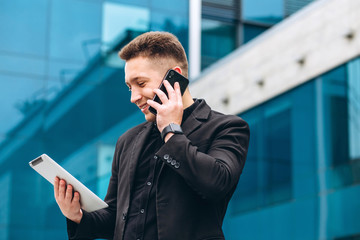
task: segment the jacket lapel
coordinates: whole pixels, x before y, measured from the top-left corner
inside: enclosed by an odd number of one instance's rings
[[[193,132],[200,127],[203,121],[207,120],[211,111],[210,107],[206,104],[205,100],[199,100],[201,101],[198,107],[196,107],[189,117],[188,117],[182,125],[182,129],[183,129],[185,135],[188,136]]]

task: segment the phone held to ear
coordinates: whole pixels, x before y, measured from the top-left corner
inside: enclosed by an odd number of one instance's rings
[[[170,69],[165,75],[165,76],[159,88],[162,91],[168,96],[167,90],[163,84],[163,81],[166,80],[170,83],[173,88],[176,81],[177,82],[178,82],[180,86],[181,94],[183,95],[189,83],[189,80],[182,75],[176,71],[172,69]],[[159,97],[155,94],[153,101],[157,102],[161,104],[163,104],[162,103]],[[150,106],[149,109],[149,111],[155,115],[157,114],[157,110]]]

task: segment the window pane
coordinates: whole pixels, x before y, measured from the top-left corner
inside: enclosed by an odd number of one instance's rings
[[[219,5],[229,6],[230,7],[234,5],[236,1],[240,1],[238,0],[203,0],[202,2],[214,4]]]
[[[64,0],[60,1],[52,1],[51,10],[50,43],[50,57],[55,58],[66,59],[76,62],[74,63],[86,61],[83,48],[86,41],[98,39],[100,43],[101,36],[101,20],[102,6],[99,2],[91,1],[79,1]],[[97,47],[99,50],[100,44]]]
[[[291,187],[292,181],[291,177],[292,173],[291,160],[291,112],[289,107],[283,110],[265,118],[265,155],[264,159],[265,163],[264,174],[267,178],[264,183],[265,189],[265,202],[272,203],[285,200],[290,199],[291,195]]]
[[[2,86],[0,89],[0,107],[1,111],[0,120],[0,134],[4,136],[21,121],[24,117],[28,117],[32,112],[42,106],[46,93],[45,85],[45,81],[35,79],[31,79],[22,77],[13,77],[5,75],[0,75],[0,86]]]
[[[277,98],[246,112],[241,116],[249,123],[251,134],[249,148],[245,167],[232,201],[231,213],[235,215],[242,212],[261,208],[276,203],[292,199],[293,171],[293,160],[292,156],[294,155],[292,147],[293,142],[292,111],[293,97],[298,92],[311,94],[308,88],[300,88],[300,89]],[[304,126],[298,126],[307,129],[308,125]],[[299,135],[297,137],[304,137]]]
[[[330,132],[331,130],[331,145],[330,145],[333,162],[334,165],[338,165],[349,160],[349,154],[348,156],[349,151],[348,136],[348,120],[347,101],[346,97],[334,96],[329,98],[330,104],[331,127]]]
[[[133,6],[117,3],[105,2],[103,6],[102,38],[102,42],[104,43],[103,50],[106,50],[116,44],[118,44],[121,39],[124,39],[129,31],[135,31],[144,32],[148,30],[149,26],[150,13],[148,9],[144,7]]]
[[[166,12],[174,14],[179,13],[187,14],[189,5],[189,1],[187,0],[177,0],[175,5],[173,1],[163,0],[152,0],[150,1],[151,7],[152,9],[156,11],[159,10],[164,13]]]
[[[332,165],[337,165],[345,163],[349,161],[348,150],[348,118],[347,103],[346,70],[345,66],[342,66],[325,74],[322,76],[323,82],[325,118],[326,134],[328,135],[326,138],[328,142],[327,145],[327,151],[331,160]]]
[[[360,109],[359,100],[360,86],[359,82],[360,70],[360,60],[357,59],[345,65],[341,66],[325,74],[321,78],[324,103],[324,128],[325,152],[329,160],[328,169],[329,167],[329,189],[335,189],[354,184],[360,182],[360,150],[359,152],[360,139],[359,135],[360,131],[358,114]]]
[[[347,92],[348,98],[348,107],[347,105],[348,111],[349,121],[348,126],[349,124],[349,154],[351,160],[360,160],[360,120],[359,122],[360,116],[360,80],[359,82],[360,76],[360,59],[356,59],[348,64],[348,88]]]
[[[260,26],[249,24],[244,24],[243,27],[243,43],[247,43],[248,42],[262,33],[268,29],[269,28],[264,26]]]
[[[243,0],[243,4],[242,9],[243,19],[246,20],[264,23],[270,24],[274,24],[282,20],[283,18],[283,0]]]
[[[298,11],[308,4],[314,1],[315,0],[284,0],[284,9],[285,15],[286,17]]]
[[[226,55],[235,49],[236,45],[236,27],[232,24],[228,24],[217,21],[206,19],[202,19],[202,27],[201,50],[201,57],[202,55],[201,63],[202,69],[210,65]]]
[[[188,48],[188,17],[183,15],[178,14],[174,14],[171,12],[165,12],[164,14],[164,11],[158,12],[156,11],[151,13],[151,19],[150,28],[154,31],[167,31],[172,33],[177,36],[177,37],[183,46],[186,52],[187,52]]]
[[[253,209],[255,209],[260,206],[258,194],[258,178],[259,162],[261,159],[261,151],[260,142],[261,140],[259,119],[252,119],[251,116],[247,116],[248,123],[250,127],[251,134],[248,153],[244,170],[242,174],[237,188],[232,199],[233,204],[232,207],[232,214],[236,214]]]
[[[49,1],[45,0],[34,0],[30,1],[24,0],[13,0],[9,1],[0,1],[0,31],[1,35],[0,40],[0,51],[15,52],[23,54],[28,54],[38,56],[45,56],[47,46],[46,42],[47,30],[47,10]]]

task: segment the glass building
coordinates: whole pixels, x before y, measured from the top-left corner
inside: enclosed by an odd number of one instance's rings
[[[267,239],[269,232],[272,239],[320,239],[321,234],[327,235],[325,239],[359,239],[360,227],[357,217],[360,211],[358,200],[360,179],[360,156],[359,99],[360,58],[357,58],[322,75],[298,87],[241,114],[249,123],[251,127],[251,143],[246,166],[236,192],[232,200],[226,228],[230,239]],[[324,227],[326,232],[322,233]]]
[[[110,175],[112,158],[117,138],[128,129],[144,121],[142,113],[129,101],[130,95],[124,81],[124,64],[117,56],[118,50],[132,39],[146,31],[168,31],[176,34],[189,53],[190,0],[169,1],[159,0],[108,0],[2,0],[0,7],[0,112],[0,240],[30,239],[67,239],[65,220],[54,199],[52,186],[29,167],[28,162],[45,152],[59,163],[100,197],[104,199]],[[329,70],[300,85],[242,112],[235,112],[250,124],[251,140],[247,162],[237,189],[229,206],[223,227],[227,239],[325,239],[348,240],[360,239],[360,206],[357,199],[360,195],[360,56]],[[214,64],[276,25],[313,1],[307,0],[201,0],[201,69],[209,72]]]

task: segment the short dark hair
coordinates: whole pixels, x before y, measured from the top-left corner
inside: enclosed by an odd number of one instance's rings
[[[149,32],[142,34],[134,39],[120,50],[119,55],[120,58],[126,61],[140,56],[155,60],[160,60],[168,58],[174,59],[176,63],[180,66],[182,70],[182,74],[187,77],[188,73],[188,63],[185,51],[182,45],[176,36],[170,33],[166,32]]]

